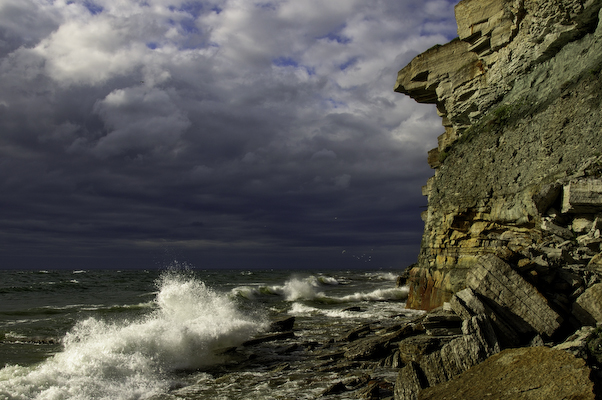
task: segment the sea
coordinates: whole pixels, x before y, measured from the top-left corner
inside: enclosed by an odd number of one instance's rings
[[[0,399],[38,400],[89,399],[125,400],[224,399],[344,399],[344,394],[322,395],[329,386],[341,379],[341,372],[318,371],[316,353],[322,344],[336,341],[348,331],[368,323],[396,323],[416,317],[416,311],[405,310],[408,288],[396,286],[399,270],[296,271],[284,270],[201,270],[174,262],[160,270],[73,270],[0,271]],[[266,333],[272,321],[295,316],[294,336],[245,348],[240,347],[245,341]],[[396,370],[383,367],[383,371],[372,371],[395,381]],[[366,372],[349,368],[344,376]]]

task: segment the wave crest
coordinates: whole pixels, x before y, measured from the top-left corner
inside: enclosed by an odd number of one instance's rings
[[[215,349],[239,344],[265,327],[263,323],[239,311],[234,302],[224,295],[211,290],[201,281],[169,272],[160,279],[155,309],[144,317],[131,321],[108,322],[99,319],[91,318],[78,322],[63,340],[64,350],[34,368],[11,366],[0,369],[0,398],[19,399],[46,399],[50,398],[71,399],[124,399],[141,398],[164,391],[169,384],[163,379],[163,372],[203,367],[220,361],[213,353]]]

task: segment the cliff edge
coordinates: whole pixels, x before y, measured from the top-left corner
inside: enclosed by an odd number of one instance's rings
[[[453,295],[467,288],[481,297],[493,299],[500,313],[507,309],[521,318],[511,331],[521,333],[521,323],[527,322],[524,329],[548,337],[602,321],[602,311],[599,305],[602,298],[602,75],[602,0],[462,0],[455,8],[459,37],[447,44],[433,47],[417,57],[399,72],[395,91],[411,96],[418,102],[436,104],[444,129],[436,148],[428,152],[428,162],[436,172],[422,189],[428,200],[428,209],[423,214],[425,226],[418,263],[409,270],[409,308],[431,310],[451,300]],[[520,309],[538,310],[530,317]],[[525,303],[536,299],[538,304]]]

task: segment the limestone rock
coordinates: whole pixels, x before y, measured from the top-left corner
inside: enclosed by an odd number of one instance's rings
[[[422,400],[439,399],[456,400],[513,399],[538,400],[561,399],[595,399],[593,383],[589,378],[590,370],[582,359],[577,358],[563,351],[542,347],[532,348],[507,349],[465,372],[456,379],[420,391],[416,398]]]
[[[433,386],[451,379],[488,358],[499,351],[499,345],[488,318],[482,314],[463,321],[463,328],[464,334],[445,343],[439,350],[431,351],[435,341],[417,340],[412,341],[406,338],[406,346],[400,342],[400,350],[406,350],[412,348],[412,344],[418,344],[413,348],[424,353],[419,356],[414,357],[402,369],[398,375],[395,391],[396,399],[415,399],[421,388]]]
[[[585,326],[566,339],[564,342],[557,345],[553,347],[554,349],[561,350],[565,351],[575,356],[580,358],[587,359],[588,355],[587,345],[590,340],[594,335],[594,327],[589,326]]]
[[[591,212],[593,213],[602,211],[602,180],[598,179],[589,179],[570,183],[564,187],[563,195],[562,210],[563,213],[582,213]]]
[[[427,335],[417,335],[405,339],[399,342],[398,346],[400,358],[405,364],[409,364],[411,362],[419,362],[423,356],[440,349],[443,345],[445,339],[440,338]]]
[[[520,342],[520,338],[516,331],[509,325],[505,319],[500,317],[493,309],[483,302],[472,289],[466,288],[453,296],[450,302],[452,309],[459,315],[466,320],[478,315],[484,315],[488,317],[493,327],[495,334],[499,341],[501,346],[506,347],[517,346]]]
[[[460,67],[477,61],[477,56],[467,50],[469,46],[466,42],[458,40],[449,43],[443,46],[436,46],[416,58],[407,66],[398,73],[398,79],[395,87],[395,91],[409,95],[418,102],[423,103],[435,103],[437,99],[436,88],[444,81],[449,79],[450,71],[454,71],[455,75],[451,77],[452,85],[457,86],[472,78],[476,71]]]
[[[585,291],[576,301],[573,307],[573,314],[585,325],[590,325],[594,326],[598,323],[602,322],[602,283],[598,283],[587,289]]]
[[[599,253],[593,257],[592,258],[589,262],[587,266],[587,269],[591,271],[595,272],[601,275],[602,275],[602,253]]]
[[[411,362],[400,370],[396,380],[394,392],[395,396],[395,400],[416,400],[418,394],[427,384],[421,370],[420,370],[416,362]]]
[[[433,47],[417,57],[399,72],[395,90],[423,102],[435,104],[443,126],[435,148],[429,152],[429,164],[437,171],[422,190],[428,198],[429,208],[422,214],[425,226],[419,258],[408,279],[409,295],[407,307],[431,310],[450,300],[453,294],[465,288],[467,275],[481,255],[494,255],[514,265],[519,259],[531,260],[541,255],[537,248],[548,247],[545,260],[551,269],[561,265],[584,265],[597,253],[602,251],[601,233],[587,232],[583,221],[601,213],[600,208],[602,173],[601,108],[602,24],[599,17],[602,1],[560,0],[551,2],[527,2],[520,0],[463,0],[455,7],[459,38],[447,44]],[[549,258],[563,241],[574,241],[576,233],[581,249],[567,249]],[[538,276],[533,279],[543,282],[549,279],[548,273],[530,267]],[[550,207],[563,211],[551,213]]]
[[[495,305],[496,312],[506,317],[510,324],[520,333],[527,333],[531,330],[549,337],[559,328],[562,319],[555,311],[551,309],[546,299],[530,284],[525,280],[506,263],[494,256],[481,256],[479,264],[470,271],[466,280],[467,286],[484,297],[490,299],[489,306]]]

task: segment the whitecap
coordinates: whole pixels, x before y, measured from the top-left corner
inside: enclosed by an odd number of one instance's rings
[[[213,291],[200,281],[169,273],[160,278],[159,291],[155,300],[155,309],[144,317],[130,321],[108,322],[93,318],[89,318],[79,322],[63,339],[64,350],[34,367],[8,366],[0,370],[0,398],[24,400],[60,399],[81,400],[87,399],[118,400],[145,398],[168,390],[169,383],[166,373],[174,370],[199,368],[222,361],[214,353],[215,349],[237,345],[264,328],[266,324],[260,320],[238,310],[234,302],[225,295]]]

